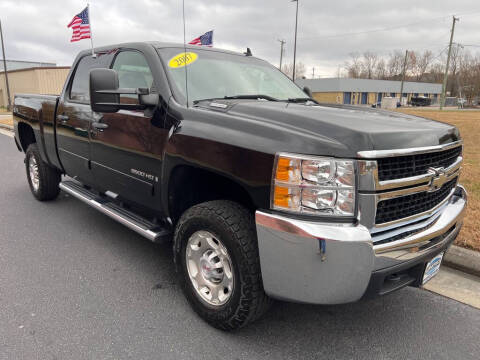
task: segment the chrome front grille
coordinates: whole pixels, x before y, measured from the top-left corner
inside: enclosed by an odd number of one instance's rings
[[[429,168],[447,168],[455,162],[461,154],[461,147],[458,147],[433,153],[427,153],[407,156],[391,157],[383,158],[377,160],[378,166],[378,175],[379,181],[383,181],[406,178],[426,174]]]
[[[363,151],[358,153],[359,186],[359,221],[369,229],[375,244],[376,238],[383,243],[391,241],[395,241],[412,233],[412,224],[416,224],[415,228],[424,226],[434,218],[437,213],[441,213],[444,204],[449,200],[455,190],[460,172],[462,160],[462,141],[449,144],[424,148],[370,151]]]
[[[409,236],[414,235],[426,230],[427,229],[432,225],[428,222],[424,225],[422,222],[422,226],[414,228],[415,229],[405,229],[405,231],[403,231],[397,234],[390,234],[390,232],[389,231],[386,235],[382,237],[380,236],[385,234],[377,234],[379,235],[373,237],[373,240],[376,246],[377,245],[386,244],[392,242],[399,240],[400,240]]]
[[[439,189],[433,192],[429,192],[425,191],[404,196],[387,199],[379,202],[377,206],[376,217],[375,224],[380,224],[387,223],[419,214],[429,210],[435,207],[447,198],[456,185],[457,181],[456,177],[447,182]]]

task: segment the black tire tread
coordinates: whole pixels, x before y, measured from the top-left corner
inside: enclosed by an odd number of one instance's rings
[[[26,153],[26,165],[27,177],[29,184],[31,190],[36,199],[40,201],[47,201],[54,200],[58,196],[60,191],[59,184],[61,180],[61,174],[58,170],[51,167],[42,160],[38,147],[36,143],[33,143],[28,146]],[[34,156],[37,162],[39,171],[39,188],[37,192],[34,191],[32,186],[30,182],[28,164],[28,159],[32,156]]]
[[[235,239],[246,263],[240,264],[239,269],[243,278],[246,279],[246,283],[242,285],[240,302],[234,316],[222,321],[211,319],[205,319],[212,325],[223,330],[231,330],[239,328],[257,319],[265,313],[271,303],[271,299],[264,293],[259,259],[258,246],[253,216],[251,212],[236,202],[224,200],[215,200],[196,205],[189,209],[183,214],[176,227],[174,241],[174,251],[177,255],[181,247],[179,243],[182,238],[182,233],[183,224],[196,217],[214,217],[222,222],[225,227],[231,229]],[[180,262],[175,255],[176,267],[180,266]]]

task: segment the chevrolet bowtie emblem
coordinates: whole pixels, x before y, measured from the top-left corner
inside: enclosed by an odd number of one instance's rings
[[[448,181],[448,178],[443,167],[441,168],[435,168],[431,167],[427,169],[430,174],[431,174],[431,178],[429,184],[429,190],[427,191],[432,192],[438,190],[444,183]]]

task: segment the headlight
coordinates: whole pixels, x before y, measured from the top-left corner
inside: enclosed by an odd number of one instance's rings
[[[276,156],[271,205],[273,209],[284,210],[300,213],[337,216],[355,216],[355,179],[354,160],[349,160],[280,153]]]

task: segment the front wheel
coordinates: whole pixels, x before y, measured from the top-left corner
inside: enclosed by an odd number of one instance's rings
[[[194,206],[183,214],[176,227],[174,242],[174,250],[176,267],[184,293],[194,310],[205,320],[213,326],[225,330],[232,330],[243,326],[261,316],[266,310],[270,302],[263,290],[255,228],[252,214],[239,204],[229,201],[211,201]]]

